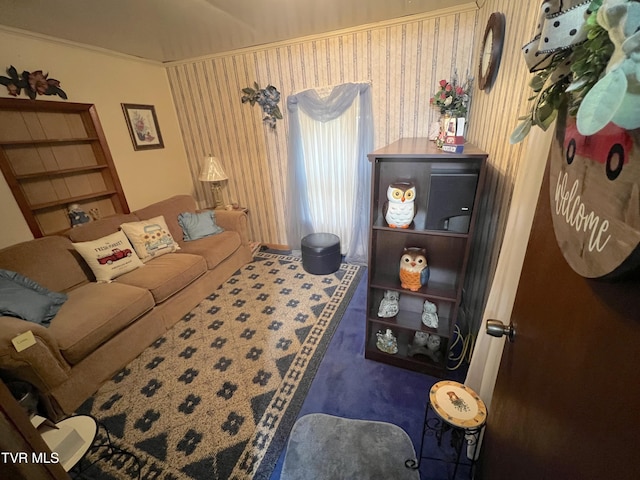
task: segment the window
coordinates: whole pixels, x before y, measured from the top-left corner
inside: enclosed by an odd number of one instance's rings
[[[315,90],[308,90],[287,98],[287,107],[290,115],[288,204],[287,221],[288,242],[294,250],[300,248],[300,240],[307,234],[319,232],[333,233],[340,237],[342,251],[348,262],[367,263],[367,230],[369,219],[369,201],[370,167],[367,155],[372,149],[373,133],[369,84],[345,84],[333,88],[329,95],[321,98]]]

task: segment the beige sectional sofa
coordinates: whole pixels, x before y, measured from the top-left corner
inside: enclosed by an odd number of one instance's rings
[[[47,327],[11,316],[0,316],[0,375],[5,379],[22,379],[38,387],[49,415],[56,420],[70,414],[103,383],[134,358],[215,290],[237,270],[252,259],[247,232],[247,215],[239,211],[216,211],[216,222],[225,232],[188,242],[184,242],[177,216],[183,212],[196,212],[196,204],[191,196],[181,195],[159,202],[130,214],[115,215],[71,229],[63,235],[45,237],[22,243],[0,250],[0,268],[18,272],[52,291],[66,293],[69,297]],[[151,259],[141,267],[120,276],[110,283],[97,283],[90,269],[73,247],[72,242],[91,241],[116,232],[122,223],[151,219],[163,215],[172,236],[180,246],[180,250]],[[18,353],[11,340],[28,330],[33,331],[36,344]]]

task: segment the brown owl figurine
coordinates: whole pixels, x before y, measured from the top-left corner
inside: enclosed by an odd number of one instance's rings
[[[429,268],[427,264],[426,252],[425,248],[410,247],[404,248],[400,263],[399,275],[402,288],[417,292],[421,287],[427,283],[429,276]]]

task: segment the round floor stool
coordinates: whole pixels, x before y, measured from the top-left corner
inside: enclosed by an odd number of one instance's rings
[[[341,261],[341,255],[340,240],[338,236],[330,233],[314,233],[306,236],[301,240],[302,264],[305,271],[312,274],[321,275],[333,273],[339,269]]]

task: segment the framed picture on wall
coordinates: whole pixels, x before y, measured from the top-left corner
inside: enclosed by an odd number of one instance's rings
[[[128,104],[121,104],[132,141],[134,150],[142,150],[164,148],[164,146],[157,119],[154,106],[150,105]]]

